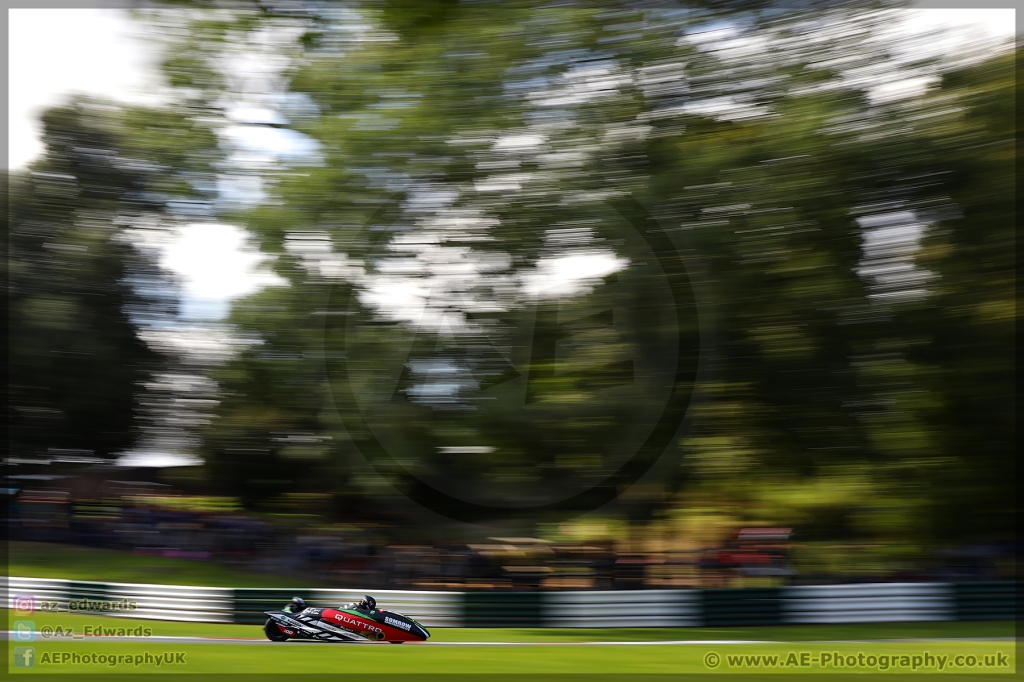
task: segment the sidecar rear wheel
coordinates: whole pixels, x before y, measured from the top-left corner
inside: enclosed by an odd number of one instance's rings
[[[289,639],[289,636],[282,632],[273,619],[268,619],[264,626],[264,630],[265,634],[270,641],[277,642],[283,642]]]

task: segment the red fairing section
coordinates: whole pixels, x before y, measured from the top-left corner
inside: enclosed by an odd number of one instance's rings
[[[418,637],[398,628],[374,621],[368,618],[354,615],[347,612],[326,608],[321,614],[321,620],[368,636],[370,640],[377,639],[394,642],[398,641],[402,642],[421,641]]]

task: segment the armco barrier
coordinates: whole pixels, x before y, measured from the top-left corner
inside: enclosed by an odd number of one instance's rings
[[[796,624],[856,623],[861,622],[900,622],[953,620],[955,616],[952,584],[947,583],[869,583],[848,585],[798,586],[785,588],[781,595],[782,622]]]
[[[270,610],[279,610],[294,597],[298,596],[309,601],[311,606],[321,606],[310,599],[309,590],[295,589],[236,588],[233,592],[234,606],[234,622],[245,624],[262,624],[268,619],[264,612]]]
[[[107,599],[115,603],[124,600],[137,603],[137,609],[127,612],[113,612],[112,615],[165,620],[184,620],[214,622],[232,622],[234,618],[234,603],[232,590],[224,588],[128,584],[107,584]]]
[[[548,627],[682,627],[700,625],[703,620],[699,590],[631,590],[627,591],[573,591],[545,593],[543,602],[544,612],[544,625]]]
[[[1007,582],[947,583],[879,583],[751,589],[513,592],[486,590],[465,592],[317,589],[253,589],[114,583],[14,577],[5,578],[6,606],[14,609],[15,596],[30,595],[38,608],[44,602],[66,612],[72,604],[76,610],[100,611],[117,617],[256,624],[264,622],[264,611],[280,608],[296,595],[315,606],[337,605],[359,598],[369,591],[384,607],[406,614],[428,627],[679,627],[694,626],[727,627],[757,625],[956,620],[1014,620],[1019,583]],[[122,606],[104,610],[104,604]]]
[[[368,590],[369,594],[379,601],[382,607],[411,617],[426,627],[458,627],[463,625],[463,593],[457,592],[427,591]],[[365,592],[335,589],[316,589],[310,591],[310,599],[314,605],[323,606],[336,605],[360,598]]]
[[[265,611],[279,609],[296,596],[302,597],[310,606],[335,606],[357,600],[366,592],[335,589],[252,589],[234,589],[235,622],[249,624],[262,624],[266,619]],[[372,595],[379,600],[383,607],[409,616],[427,627],[447,627],[460,626],[463,622],[463,594],[456,592],[380,590],[371,590]]]
[[[544,624],[544,603],[545,593],[537,592],[507,592],[486,590],[484,591],[462,593],[463,610],[462,619],[464,627],[536,627]]]
[[[955,620],[963,621],[996,620],[1020,620],[1021,613],[1019,605],[1020,584],[1009,581],[995,581],[991,582],[961,582],[952,584],[954,599]]]
[[[35,608],[47,608],[47,602],[56,604],[60,610],[81,610],[121,617],[204,622],[234,622],[234,590],[226,588],[115,583],[10,577],[6,579],[7,606],[12,609],[15,596],[28,595],[33,597]]]
[[[731,627],[751,625],[775,625],[781,623],[780,613],[782,588],[750,588],[748,589],[708,589],[702,591],[703,605],[702,616],[702,624],[711,627]]]

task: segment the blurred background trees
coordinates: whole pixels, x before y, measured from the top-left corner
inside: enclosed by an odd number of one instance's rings
[[[202,181],[210,178],[201,155],[213,142],[211,135],[195,128],[169,110],[123,110],[108,103],[80,99],[48,111],[43,118],[45,156],[27,171],[11,177],[8,213],[8,261],[10,345],[10,450],[20,456],[46,455],[111,460],[137,441],[140,423],[139,399],[143,383],[172,361],[143,342],[139,332],[171,321],[177,310],[177,291],[156,262],[156,252],[140,236],[166,227],[174,202],[189,202],[203,194]]]
[[[235,302],[228,321],[247,345],[209,373],[221,391],[213,422],[201,435],[207,488],[264,510],[290,495],[316,494],[326,517],[385,517],[413,536],[416,522],[437,522],[407,498],[469,506],[455,518],[503,516],[526,532],[617,497],[596,516],[669,520],[710,505],[747,522],[795,526],[806,539],[922,546],[1008,538],[1013,504],[1014,52],[979,60],[914,58],[890,31],[894,14],[850,3],[800,13],[730,4],[679,8],[571,3],[539,10],[504,3],[381,3],[343,8],[315,3],[265,4],[212,13],[160,10],[148,17],[172,37],[164,71],[179,99],[166,111],[129,112],[82,102],[46,114],[47,158],[11,181],[12,402],[15,451],[78,448],[108,457],[132,442],[139,382],[167,360],[139,341],[138,330],[172,312],[166,277],[125,239],[127,226],[172,219],[188,196],[211,216],[245,225],[286,282]],[[627,481],[614,473],[652,438],[663,407],[674,399],[686,408],[686,421],[655,464]],[[243,153],[224,132],[231,125],[288,131],[292,151],[269,157]],[[649,237],[614,203],[628,195],[639,201],[660,237]],[[216,175],[258,180],[230,200],[213,196]],[[922,76],[938,76],[926,90],[892,97],[883,88]],[[673,279],[657,249],[682,255],[687,281]],[[690,294],[681,313],[672,291],[682,283]],[[572,280],[558,274],[569,261],[582,274]]]

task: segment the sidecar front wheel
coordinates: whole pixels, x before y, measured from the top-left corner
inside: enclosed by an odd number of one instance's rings
[[[273,619],[268,619],[264,626],[264,632],[269,640],[275,642],[283,642],[289,639],[289,635],[284,634]]]

